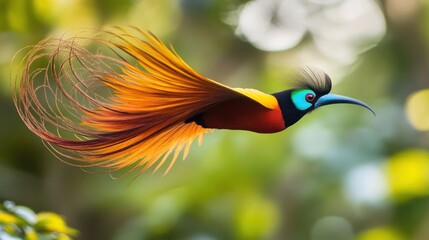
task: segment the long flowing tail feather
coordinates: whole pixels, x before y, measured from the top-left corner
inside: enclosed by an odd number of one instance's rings
[[[252,89],[230,88],[200,75],[191,68],[179,57],[175,51],[168,48],[151,33],[134,28],[126,29],[117,28],[113,31],[100,31],[89,36],[79,35],[74,37],[52,36],[33,46],[22,61],[16,75],[12,77],[16,83],[15,105],[21,118],[29,129],[43,139],[53,152],[62,159],[68,159],[68,163],[82,167],[99,167],[106,168],[108,172],[123,169],[141,172],[153,166],[156,171],[172,156],[166,172],[170,169],[182,150],[185,159],[193,140],[198,137],[201,143],[203,134],[211,130],[186,120],[223,101],[241,96],[249,97],[270,109],[274,107],[271,96]]]

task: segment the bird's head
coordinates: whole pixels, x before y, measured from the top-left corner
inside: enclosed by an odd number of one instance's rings
[[[363,107],[371,111],[375,115],[374,110],[369,106],[363,102],[349,97],[334,94],[330,94],[332,85],[330,77],[322,71],[316,68],[310,68],[300,68],[294,78],[295,78],[297,84],[294,88],[274,94],[278,101],[281,109],[286,126],[290,126],[295,123],[306,114],[320,107],[332,104],[337,104],[342,103],[358,105]]]

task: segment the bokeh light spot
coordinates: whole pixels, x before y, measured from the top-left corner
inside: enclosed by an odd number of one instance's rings
[[[74,8],[77,1],[69,0],[33,0],[35,15],[41,20],[48,23],[54,23],[63,17],[64,17],[64,12]]]
[[[316,159],[321,159],[321,156],[327,156],[330,150],[335,148],[338,145],[335,136],[332,131],[322,124],[317,122],[309,124],[298,130],[293,140],[294,149],[301,155],[309,158]]]
[[[26,6],[26,1],[22,0],[17,0],[13,1],[10,1],[10,5],[8,9],[7,10],[7,21],[11,29],[11,30],[18,31],[26,31],[28,28],[28,18],[25,6]]]
[[[401,152],[391,157],[387,163],[386,170],[387,179],[390,190],[390,193],[394,199],[400,200],[404,200],[415,197],[429,195],[429,152],[422,150],[414,149],[416,150],[409,150]]]
[[[347,174],[345,184],[344,183],[345,192],[351,201],[358,203],[373,203],[373,204],[381,202],[385,197],[387,193],[387,186],[384,175],[382,171],[380,166],[375,164],[366,164],[355,168],[349,173]]]
[[[358,235],[356,239],[359,240],[404,240],[404,239],[399,232],[394,229],[390,227],[380,227],[378,228],[374,228],[364,231]]]
[[[426,90],[421,90],[410,95],[407,101],[406,106],[406,114],[409,121],[414,128],[421,131],[425,131],[429,130],[429,89],[424,89]]]
[[[239,239],[263,239],[270,235],[273,231],[277,225],[279,216],[278,215],[278,210],[274,203],[260,197],[260,196],[252,194],[243,201],[238,209],[236,217]]]
[[[351,226],[349,222],[345,219],[340,217],[334,216],[329,216],[320,219],[316,223],[312,230],[311,235],[311,240],[329,240],[333,239],[352,240],[353,238],[353,231]]]
[[[148,0],[144,1],[135,1],[130,9],[127,20],[123,23],[127,25],[129,24],[144,29],[149,29],[155,31],[157,35],[162,35],[170,32],[174,30],[180,22],[181,18],[181,14],[179,6],[176,1],[167,1]]]

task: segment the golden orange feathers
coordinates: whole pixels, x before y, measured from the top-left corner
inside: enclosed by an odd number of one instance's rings
[[[22,62],[15,79],[18,89],[14,98],[19,114],[29,129],[42,138],[57,156],[71,164],[82,167],[99,167],[106,168],[108,172],[123,169],[142,171],[154,166],[154,170],[159,169],[166,161],[170,160],[167,173],[182,151],[184,160],[194,139],[198,137],[201,144],[204,133],[210,131],[193,122],[185,121],[217,104],[230,99],[240,97],[247,97],[270,109],[277,107],[277,101],[273,96],[251,89],[231,88],[202,76],[189,67],[177,54],[174,50],[168,48],[151,33],[134,28],[126,29],[116,27],[114,31],[99,31],[89,37],[82,35],[71,37],[60,36],[47,38],[31,48]]]

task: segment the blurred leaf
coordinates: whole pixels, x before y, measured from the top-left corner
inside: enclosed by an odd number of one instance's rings
[[[23,240],[38,240],[40,239],[37,234],[36,231],[32,230],[34,229],[30,229],[26,231],[25,234],[25,239]]]
[[[0,211],[0,224],[6,225],[7,224],[22,224],[23,222],[17,217],[9,213],[5,212],[1,210]]]
[[[36,215],[32,210],[26,207],[16,205],[10,201],[5,201],[0,207],[0,233],[5,232],[14,237],[19,237],[26,240],[39,240],[40,238],[44,240],[57,240],[59,239],[66,240],[71,238],[68,236],[77,236],[79,232],[72,228],[68,227],[62,217],[57,214],[49,212],[42,212]],[[0,239],[3,239],[1,234]]]
[[[51,232],[61,233],[73,236],[76,236],[79,232],[75,229],[68,227],[65,222],[61,216],[55,213],[49,212],[42,212],[37,214],[37,221],[34,227],[37,231],[44,232],[44,231]]]

